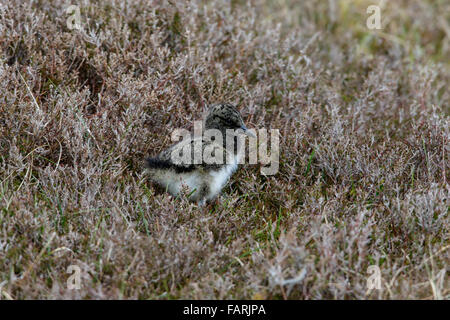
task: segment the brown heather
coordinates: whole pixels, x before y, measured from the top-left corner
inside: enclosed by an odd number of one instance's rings
[[[0,297],[4,299],[239,299],[449,299],[449,227],[450,3],[446,0],[388,0],[382,11],[383,30],[369,30],[366,25],[368,1],[269,1],[91,1],[80,1],[82,31],[70,30],[66,25],[68,1],[2,1],[0,11]],[[183,198],[175,199],[154,189],[144,173],[143,160],[168,146],[173,128],[188,127],[202,115],[203,104],[220,101],[237,103],[249,127],[280,129],[280,171],[274,176],[262,177],[259,166],[243,166],[232,178],[214,208],[200,208]],[[382,290],[367,291],[368,266],[378,265],[382,274]],[[81,290],[67,290],[69,265],[81,267]]]

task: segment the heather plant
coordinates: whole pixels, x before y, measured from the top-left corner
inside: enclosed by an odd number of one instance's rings
[[[449,299],[449,239],[450,37],[450,4],[444,0],[370,1],[366,0],[294,1],[283,0],[225,1],[65,1],[3,1],[0,5],[0,299]],[[173,197],[151,185],[144,169],[144,159],[171,145],[171,132],[201,120],[205,105],[222,101],[237,104],[249,128],[279,129],[279,167],[275,175],[261,175],[261,164],[240,166],[214,206],[200,207],[188,201],[186,196]],[[381,29],[367,28],[368,6],[379,5]],[[370,266],[379,267],[381,288],[367,288]]]

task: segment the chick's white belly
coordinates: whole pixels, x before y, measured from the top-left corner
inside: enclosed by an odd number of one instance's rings
[[[211,180],[210,186],[209,187],[210,191],[209,194],[209,198],[213,198],[219,193],[230,177],[236,169],[237,168],[237,164],[236,163],[228,165],[224,166],[221,170],[215,171],[210,172]]]
[[[178,195],[183,188],[187,188],[190,193],[195,190],[199,190],[199,189],[202,184],[202,179],[201,175],[197,172],[191,172],[189,173],[178,174],[169,178],[166,182],[169,192],[174,195]]]
[[[194,195],[202,188],[206,185],[208,188],[209,193],[205,196],[209,199],[214,198],[221,190],[237,167],[238,166],[235,164],[225,166],[219,170],[215,171],[210,171],[207,173],[202,173],[196,172],[180,174],[178,177],[174,177],[169,183],[168,188],[171,193],[177,195],[182,189],[187,187],[189,192],[191,192],[195,190]]]
[[[198,197],[206,197],[208,200],[216,197],[233,173],[237,168],[237,159],[230,164],[228,164],[217,170],[203,171],[195,171],[184,173],[177,173],[173,171],[157,172],[153,172],[153,179],[175,196],[179,194],[181,190],[186,189],[189,193],[193,191],[192,198],[196,199]],[[207,191],[205,194],[203,190]]]

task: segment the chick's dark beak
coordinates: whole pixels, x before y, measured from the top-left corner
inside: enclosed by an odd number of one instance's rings
[[[243,133],[251,137],[256,138],[256,136],[252,131],[248,131],[250,130],[244,125],[243,126],[242,124],[241,129],[245,132]]]

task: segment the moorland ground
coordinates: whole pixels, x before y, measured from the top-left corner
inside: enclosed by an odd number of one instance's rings
[[[235,298],[274,299],[449,299],[448,270],[449,261],[449,158],[450,2],[409,0],[385,1],[381,8],[381,29],[370,30],[366,24],[368,6],[378,1],[353,0],[268,1],[119,1],[71,1],[80,7],[80,29],[71,28],[66,1],[1,1],[0,14],[0,299],[111,299]],[[144,173],[143,160],[171,145],[170,134],[176,128],[187,128],[202,115],[204,104],[223,101],[237,104],[250,128],[280,129],[280,169],[275,176],[262,176],[258,165],[243,165],[224,189],[217,205],[204,208],[155,190]],[[381,289],[367,290],[368,267],[375,265],[381,270]],[[67,286],[71,264],[80,269],[80,288],[71,290]]]

